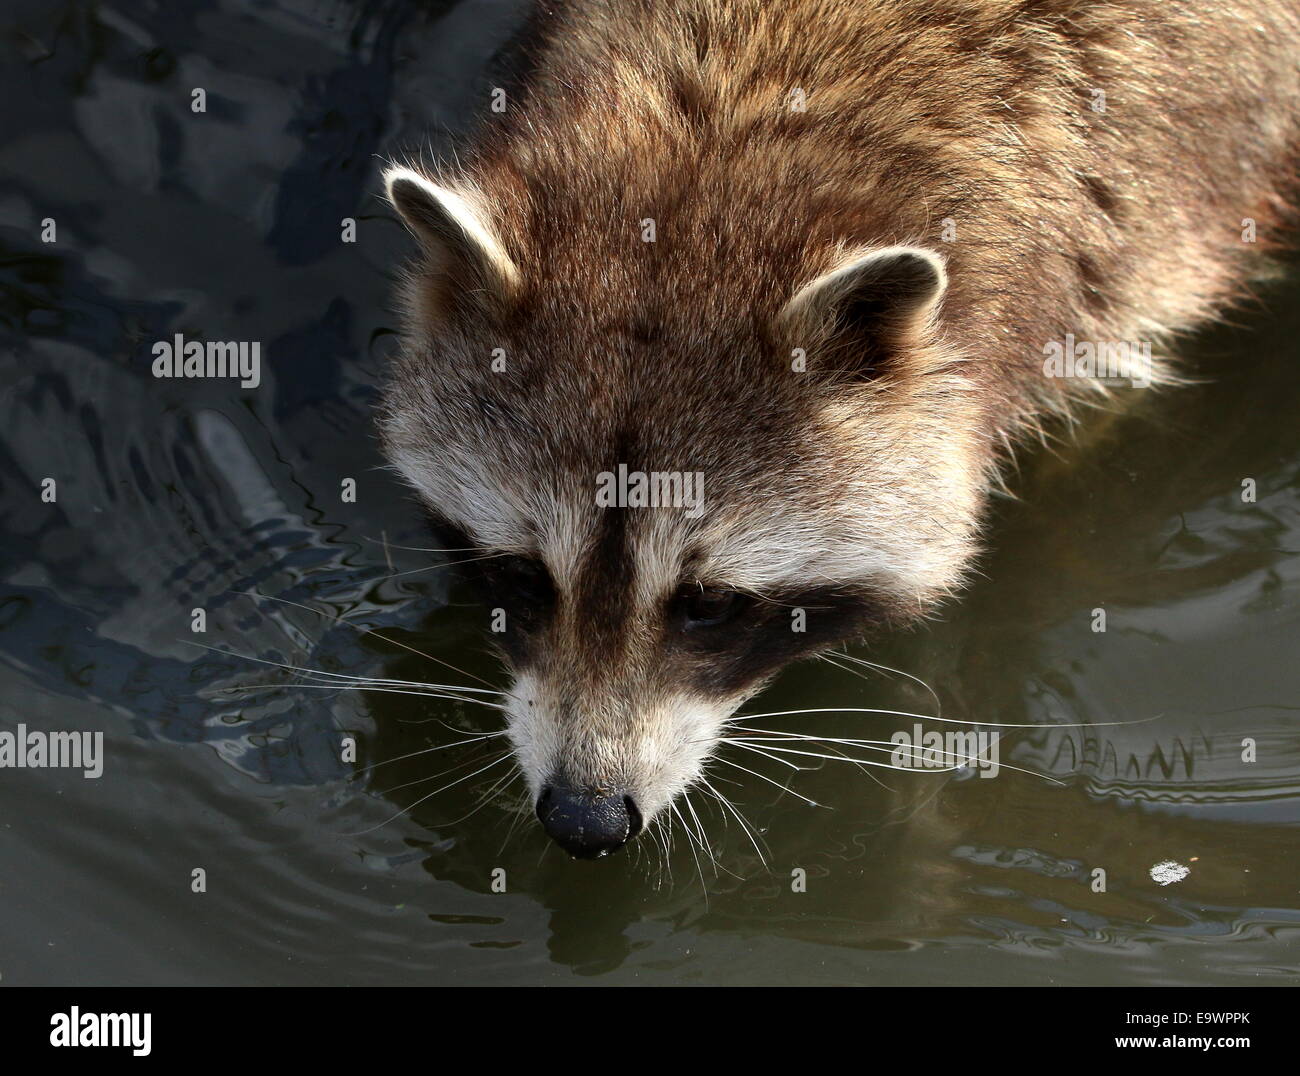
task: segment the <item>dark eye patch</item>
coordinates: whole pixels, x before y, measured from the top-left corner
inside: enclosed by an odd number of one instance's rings
[[[473,555],[481,551],[464,531],[443,517],[426,508],[424,512],[429,531],[433,541],[430,549],[444,552],[450,557],[459,559],[463,556]]]
[[[488,610],[502,610],[505,616],[490,638],[516,668],[523,668],[533,660],[538,637],[537,632],[551,617],[557,601],[556,591],[548,571],[542,561],[510,554],[496,555],[485,554],[483,559],[466,567],[481,600]]]
[[[477,544],[460,528],[426,508],[427,521],[435,541],[433,548],[443,551],[456,567],[458,576],[471,584],[482,602],[490,608],[503,608],[507,614],[503,641],[509,646],[512,638],[540,623],[553,607],[556,599],[556,591],[546,566],[538,559],[486,549]]]
[[[850,638],[859,636],[886,621],[883,607],[866,588],[822,587],[755,597],[731,619],[702,631],[675,631],[670,644],[686,662],[686,676],[703,692],[733,693],[769,677],[789,662],[815,654]]]
[[[551,607],[555,598],[555,589],[548,571],[540,560],[510,554],[485,554],[477,573],[491,595],[511,604],[517,604],[526,609],[541,610]]]

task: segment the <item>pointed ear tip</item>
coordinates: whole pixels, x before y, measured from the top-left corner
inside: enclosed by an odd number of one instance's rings
[[[902,246],[894,249],[897,256],[912,258],[925,263],[931,267],[940,278],[946,277],[946,260],[942,253],[932,248],[924,246]]]
[[[933,279],[934,290],[936,294],[944,292],[949,284],[945,258],[943,254],[929,247],[917,246],[904,246],[896,248],[893,252],[900,261],[910,261],[917,267],[923,266]]]
[[[403,166],[391,166],[385,169],[382,176],[385,192],[390,201],[394,201],[399,188],[406,185],[418,186],[420,177],[410,169]]]
[[[385,194],[389,202],[395,206],[399,206],[399,199],[410,203],[417,199],[428,201],[431,198],[442,202],[445,198],[445,191],[426,176],[408,167],[402,166],[391,166],[384,171],[383,176]]]

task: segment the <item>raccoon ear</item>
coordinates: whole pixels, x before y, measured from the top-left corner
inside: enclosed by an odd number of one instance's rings
[[[843,333],[860,334],[872,340],[904,340],[921,335],[930,323],[948,284],[942,256],[924,247],[894,246],[856,253],[840,265],[803,286],[782,309],[780,321],[804,333],[833,336]]]
[[[513,289],[519,276],[517,268],[491,231],[484,217],[466,197],[436,183],[409,168],[395,167],[385,171],[384,180],[388,199],[420,243],[436,270],[453,273],[459,267],[471,275],[466,288],[493,287],[505,291]]]

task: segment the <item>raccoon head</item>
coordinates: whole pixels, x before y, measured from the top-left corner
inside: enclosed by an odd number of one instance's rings
[[[503,233],[505,211],[465,186],[455,192],[405,168],[386,175],[389,198],[420,242],[423,256],[406,285],[407,328],[386,392],[381,428],[387,456],[470,560],[513,679],[507,706],[507,731],[545,831],[575,856],[600,856],[621,846],[700,781],[735,710],[786,665],[877,627],[908,622],[957,585],[973,552],[977,517],[988,479],[975,394],[953,352],[938,342],[937,312],[947,283],[942,258],[922,247],[844,247],[824,251],[821,272],[751,290],[740,280],[712,290],[677,273],[663,251],[639,279],[629,267],[642,251],[592,265],[590,237]]]

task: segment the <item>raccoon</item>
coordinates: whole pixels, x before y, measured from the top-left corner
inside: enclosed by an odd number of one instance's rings
[[[469,552],[489,606],[506,610],[507,732],[545,831],[575,857],[605,856],[634,837],[700,778],[733,713],[788,663],[864,635],[913,623],[963,587],[979,548],[982,517],[1013,445],[1117,391],[1105,362],[1058,363],[1063,349],[1133,342],[1145,385],[1178,380],[1158,347],[1242,298],[1290,223],[1300,146],[1300,13],[1284,0],[782,0],[574,0],[535,7],[524,88],[488,119],[455,166],[394,165],[385,173],[387,196],[420,245],[401,294],[406,322],[379,418],[385,453],[457,548]],[[675,503],[690,479],[699,503]]]

